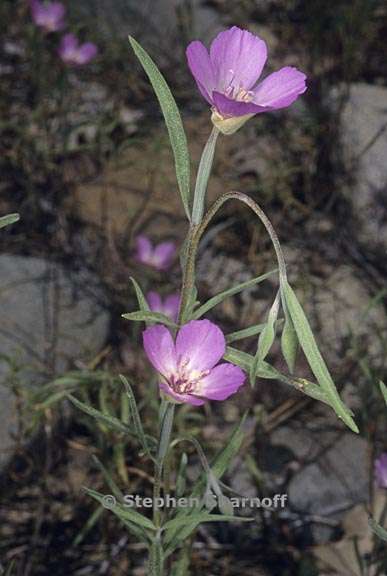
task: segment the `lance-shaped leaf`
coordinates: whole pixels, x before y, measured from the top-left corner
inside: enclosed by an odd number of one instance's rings
[[[67,393],[67,397],[74,405],[87,414],[106,425],[117,432],[125,434],[133,434],[132,430],[118,419],[108,414],[106,414],[82,402],[72,395]]]
[[[188,460],[187,454],[184,451],[181,456],[180,462],[176,479],[176,488],[175,490],[176,498],[179,498],[183,496],[186,488],[186,475]]]
[[[0,229],[16,222],[20,219],[20,215],[16,213],[12,213],[2,217],[0,217]]]
[[[387,407],[387,388],[383,381],[379,381],[379,386],[383,397],[386,405]]]
[[[308,321],[302,308],[293,290],[287,282],[283,282],[281,288],[283,297],[292,320],[297,334],[300,345],[307,359],[311,369],[322,389],[325,392],[330,404],[335,411],[338,417],[343,420],[350,429],[355,432],[359,432],[358,428],[352,417],[350,410],[343,403],[336,389],[335,385],[324,361],[318,348]]]
[[[279,310],[280,300],[280,292],[277,292],[276,297],[270,309],[265,327],[259,335],[257,349],[253,362],[250,369],[250,382],[252,386],[254,386],[258,365],[265,359],[271,348],[275,339],[276,332],[275,328]]]
[[[282,373],[265,361],[262,361],[257,368],[256,378],[271,379],[275,379],[291,386],[301,392],[315,399],[330,405],[330,402],[327,395],[319,385],[304,378],[289,376]],[[241,367],[245,371],[249,373],[254,360],[253,356],[249,354],[228,346],[224,358],[226,360]]]
[[[167,83],[154,62],[148,54],[133,37],[128,36],[130,43],[137,57],[141,63],[149,79],[157,97],[165,120],[175,160],[176,174],[179,188],[182,200],[188,219],[190,219],[190,162],[187,141],[180,114],[173,96]]]
[[[211,464],[211,471],[215,479],[220,479],[227,469],[230,463],[240,450],[244,435],[243,427],[246,418],[246,413],[238,424],[234,429],[226,445],[215,458]],[[207,472],[204,472],[196,482],[189,497],[193,499],[200,499],[204,493],[208,484]],[[168,548],[169,552],[173,550],[179,543],[182,536],[182,530],[175,527],[168,530],[165,539],[171,549]],[[183,516],[190,516],[198,512],[198,508],[193,509],[185,508],[180,508],[176,514],[176,518]],[[187,528],[189,527],[189,534],[197,527],[196,521],[193,521],[192,525],[188,523]]]
[[[295,330],[293,322],[289,313],[285,302],[283,306],[285,317],[285,321],[281,336],[281,347],[282,353],[289,369],[289,370],[292,375],[294,371],[298,348],[298,341],[297,334]]]
[[[136,294],[140,310],[144,312],[149,312],[150,310],[148,303],[139,284],[137,282],[133,277],[129,277],[134,287]]]
[[[244,339],[261,333],[267,324],[258,324],[226,335],[226,343],[230,343]]]
[[[134,394],[129,382],[123,375],[119,375],[121,380],[124,385],[129,402],[130,415],[134,430],[136,434],[140,441],[145,453],[153,459],[151,454],[138,410]]]
[[[156,527],[151,520],[129,507],[124,506],[116,501],[115,498],[110,495],[105,495],[91,489],[84,487],[86,493],[100,503],[103,507],[112,512],[119,518],[124,521],[132,523],[137,526],[153,531],[156,531]]]
[[[162,313],[139,310],[129,313],[122,314],[122,317],[128,320],[139,322],[154,323],[160,323],[169,326],[174,327],[178,327],[172,320]]]
[[[220,303],[228,297],[232,296],[263,281],[276,273],[278,269],[275,269],[264,274],[252,279],[239,284],[218,294],[211,298],[204,304],[195,311],[192,316],[193,319],[198,319],[205,314],[211,309]]]

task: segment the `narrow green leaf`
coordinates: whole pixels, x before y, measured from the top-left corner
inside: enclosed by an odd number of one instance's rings
[[[4,576],[11,576],[13,572],[13,569],[15,565],[15,560],[12,560],[8,566],[4,574]]]
[[[295,388],[299,391],[317,400],[321,401],[330,405],[327,395],[319,385],[303,378],[290,376],[285,375],[266,362],[264,361],[257,367],[256,378],[271,379],[275,379],[285,383]],[[250,372],[254,357],[247,353],[243,352],[231,347],[227,347],[226,353],[223,358],[228,361],[239,366],[248,373]]]
[[[244,435],[243,429],[246,418],[246,413],[238,424],[234,429],[225,447],[220,451],[211,464],[211,472],[215,478],[219,480],[223,475],[227,469],[230,463],[240,450],[243,441]],[[205,471],[195,483],[189,498],[196,499],[200,499],[205,492],[208,482],[207,473]],[[179,542],[179,537],[183,532],[177,528],[168,530],[165,539],[170,544],[171,551],[175,548]],[[182,516],[186,517],[198,512],[198,508],[181,508],[177,511],[176,518]],[[192,527],[189,531],[191,533],[197,526],[194,520]]]
[[[142,446],[145,452],[149,457],[153,459],[148,444],[141,420],[138,410],[134,394],[129,382],[123,375],[119,375],[121,380],[124,385],[129,402],[129,406],[131,419],[133,423],[134,430],[141,443]]]
[[[186,487],[186,473],[188,461],[187,453],[183,452],[181,456],[179,467],[176,479],[176,488],[175,493],[177,498],[183,497]]]
[[[151,83],[160,104],[163,113],[169,136],[175,160],[176,174],[180,192],[185,211],[190,221],[190,162],[186,136],[179,111],[170,89],[167,83],[154,62],[147,53],[133,37],[129,36],[129,41],[137,57],[141,63]]]
[[[139,284],[137,282],[133,277],[129,277],[134,287],[136,294],[140,310],[144,312],[149,312],[150,310],[148,303]]]
[[[108,495],[102,494],[94,490],[84,487],[86,493],[100,503],[103,507],[112,512],[119,518],[132,523],[143,528],[150,530],[155,531],[156,527],[151,520],[129,507],[125,507],[112,499],[107,500]]]
[[[92,407],[82,402],[72,395],[67,393],[67,397],[74,405],[87,414],[107,425],[114,430],[121,433],[128,434],[133,434],[133,431],[124,424],[118,419],[112,416],[99,411]]]
[[[188,552],[184,547],[180,552],[180,556],[178,560],[174,564],[172,568],[172,576],[189,576],[190,557]]]
[[[84,539],[98,521],[102,514],[104,510],[102,507],[97,507],[93,512],[88,519],[73,541],[73,546],[78,546]]]
[[[227,298],[241,292],[246,289],[255,285],[274,275],[278,271],[275,269],[264,274],[235,286],[222,292],[215,296],[211,298],[204,304],[197,309],[193,314],[192,318],[197,319],[204,315],[211,309],[220,303]]]
[[[369,525],[372,531],[382,540],[387,542],[387,531],[372,518],[370,516],[369,521]]]
[[[172,320],[165,315],[161,313],[155,312],[149,312],[140,310],[140,311],[131,312],[131,313],[122,314],[122,317],[128,320],[141,322],[152,323],[160,323],[168,326],[175,327],[177,326]]]
[[[387,406],[387,388],[383,381],[379,381],[379,386],[383,397],[386,404]]]
[[[193,524],[197,526],[202,523],[212,522],[235,521],[250,522],[254,520],[254,518],[244,517],[240,517],[232,515],[229,516],[221,514],[213,514],[206,512],[202,512],[198,513],[192,514],[186,517],[178,517],[168,521],[163,527],[163,530],[173,530],[182,528],[188,525],[189,526]],[[165,541],[168,543],[168,540]]]
[[[13,214],[9,214],[2,217],[0,217],[0,229],[4,227],[12,224],[16,222],[20,219],[20,215],[16,213],[11,213]]]
[[[260,334],[258,340],[257,350],[250,371],[250,382],[253,387],[254,385],[258,366],[265,358],[269,352],[274,342],[276,333],[275,327],[278,315],[280,302],[280,294],[278,291],[276,297],[270,309],[267,321],[264,328]]]
[[[112,494],[118,501],[122,500],[124,495],[115,482],[111,475],[99,459],[93,454],[93,460],[96,465],[102,474]]]
[[[289,369],[289,370],[292,375],[294,371],[298,348],[298,340],[297,336],[292,319],[285,305],[284,309],[285,311],[285,321],[281,337],[281,347],[282,353]]]
[[[337,391],[331,376],[318,348],[308,321],[302,308],[294,292],[288,283],[284,282],[281,288],[284,299],[298,337],[299,342],[307,359],[311,369],[330,402],[338,417],[343,420],[350,429],[358,434],[358,428],[352,417],[351,413],[348,408],[344,405]]]
[[[258,324],[226,335],[226,343],[232,343],[249,337],[254,336],[262,332],[266,324]]]

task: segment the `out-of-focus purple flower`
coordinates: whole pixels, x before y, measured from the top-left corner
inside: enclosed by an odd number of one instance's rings
[[[226,133],[232,133],[234,126],[240,127],[249,117],[259,113],[272,111],[289,106],[306,90],[306,75],[294,67],[287,66],[269,75],[262,81],[257,84],[267,58],[267,48],[265,42],[257,36],[235,26],[222,32],[213,40],[209,52],[200,41],[190,42],[186,52],[189,67],[203,96],[211,106],[213,111],[212,122]]]
[[[376,459],[374,464],[375,468],[375,478],[377,483],[380,488],[387,488],[387,453],[383,453],[378,459]]]
[[[238,367],[229,363],[218,364],[225,352],[226,348],[225,338],[219,327],[207,320],[193,320],[184,325],[177,334],[175,343],[169,331],[165,326],[157,325],[147,328],[143,333],[143,340],[144,348],[149,360],[162,377],[159,385],[161,391],[173,398],[177,403],[189,403],[193,405],[202,405],[207,400],[224,400],[236,392],[245,383],[245,373]]]
[[[94,43],[88,42],[81,44],[75,35],[71,33],[69,33],[63,36],[59,49],[59,56],[61,57],[62,61],[71,66],[81,66],[86,64],[96,57],[98,50],[97,46]]]
[[[179,309],[180,305],[180,295],[176,293],[168,295],[165,299],[162,299],[160,295],[154,291],[150,291],[147,295],[147,301],[150,308],[152,312],[158,312],[162,313],[168,317],[173,321],[176,322],[178,318]]]
[[[34,23],[48,32],[54,32],[63,29],[65,24],[64,19],[66,8],[61,2],[52,2],[44,3],[38,0],[30,0],[31,15]]]
[[[176,247],[175,243],[171,241],[163,242],[155,246],[153,246],[149,238],[143,235],[139,235],[136,239],[136,259],[140,262],[160,270],[167,270],[172,264],[176,251]]]

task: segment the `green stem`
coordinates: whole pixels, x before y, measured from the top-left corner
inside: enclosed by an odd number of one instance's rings
[[[161,493],[161,487],[164,461],[169,448],[173,422],[175,405],[171,403],[167,403],[163,408],[161,415],[161,425],[160,430],[158,451],[155,466],[153,494],[153,521],[156,527],[160,529],[162,524],[161,512],[159,506],[157,506]],[[159,530],[151,546],[149,567],[151,576],[163,576],[163,551],[161,539]]]
[[[283,285],[287,281],[286,265],[280,244],[276,233],[270,221],[258,204],[251,198],[245,194],[237,191],[232,191],[224,194],[214,202],[204,217],[201,223],[190,230],[189,242],[184,270],[183,279],[182,295],[179,319],[180,324],[187,321],[189,312],[187,308],[195,282],[195,265],[196,255],[201,238],[212,219],[225,202],[233,199],[238,200],[246,205],[256,214],[263,224],[271,239],[276,253],[279,269],[280,284]]]
[[[192,214],[192,223],[194,226],[200,224],[203,217],[206,192],[213,161],[219,130],[214,126],[207,142],[203,150],[198,170],[195,187]]]

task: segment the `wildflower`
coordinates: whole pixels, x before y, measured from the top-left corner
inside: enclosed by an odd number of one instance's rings
[[[147,301],[150,308],[153,312],[159,312],[169,317],[172,321],[176,322],[178,317],[179,310],[180,304],[180,296],[178,293],[170,294],[163,300],[159,294],[151,290],[147,295]]]
[[[48,32],[54,32],[63,29],[64,25],[64,18],[66,10],[64,5],[59,2],[53,2],[43,3],[38,0],[31,0],[30,3],[31,13],[33,21],[36,25],[43,28]]]
[[[174,242],[169,241],[160,243],[154,247],[148,237],[140,234],[136,239],[136,259],[142,263],[150,266],[159,270],[167,270],[171,265],[176,252],[176,246]]]
[[[224,400],[236,392],[244,384],[245,375],[239,367],[229,363],[218,364],[225,352],[226,348],[225,338],[219,327],[207,320],[193,320],[184,325],[178,332],[175,344],[169,331],[165,326],[157,325],[147,328],[143,333],[144,348],[149,360],[161,376],[160,390],[179,403],[189,403],[193,405],[202,405],[207,400]]]
[[[289,106],[306,90],[306,75],[293,67],[287,66],[267,76],[264,80],[257,84],[267,58],[267,48],[265,42],[257,36],[235,26],[218,34],[211,45],[209,54],[204,45],[199,41],[190,42],[186,52],[189,66],[201,93],[212,107],[212,121],[223,133],[230,134],[234,132],[255,114],[272,111]]]
[[[68,32],[62,39],[59,49],[59,54],[61,58],[67,65],[80,66],[87,64],[93,59],[94,59],[98,52],[97,46],[93,43],[89,42],[81,44],[74,34]]]
[[[376,459],[374,464],[375,470],[375,478],[377,483],[380,488],[387,488],[387,452],[385,452],[377,459]]]

